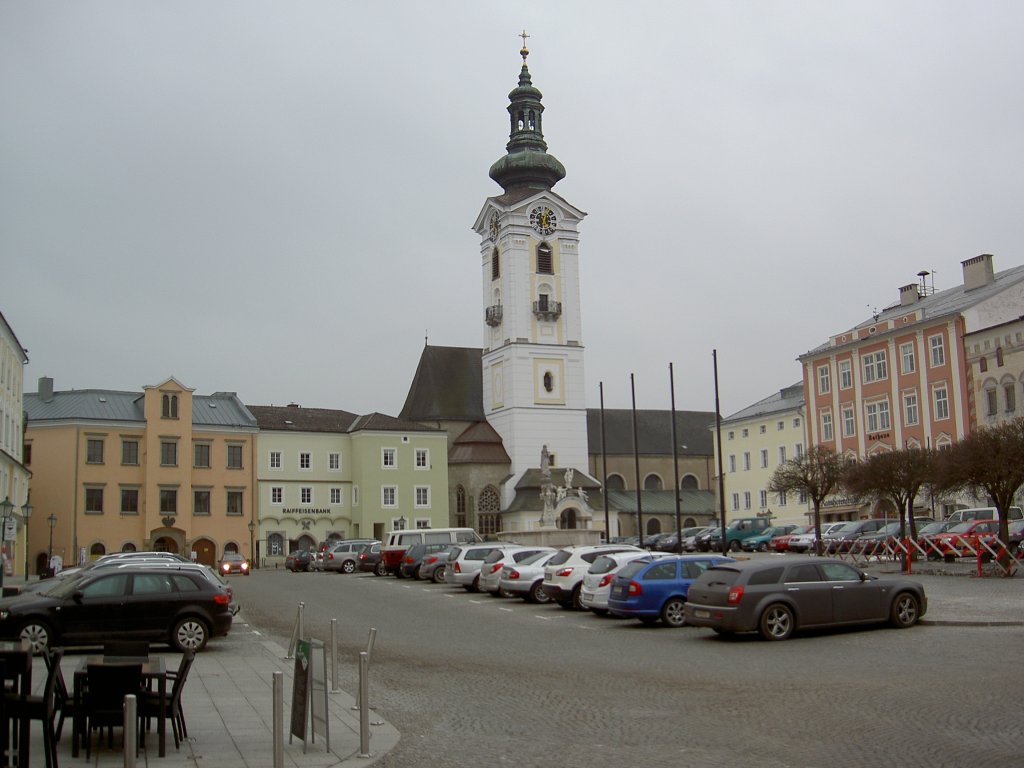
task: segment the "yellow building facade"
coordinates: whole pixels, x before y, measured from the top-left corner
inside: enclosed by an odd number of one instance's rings
[[[33,475],[32,494],[34,513],[29,525],[29,550],[36,574],[44,569],[51,554],[59,556],[65,565],[83,562],[111,552],[130,550],[161,550],[175,552],[212,565],[228,550],[250,556],[255,532],[255,449],[257,426],[253,417],[233,392],[198,395],[172,377],[138,392],[102,390],[53,391],[53,380],[43,378],[37,393],[24,395],[27,424],[25,443]]]

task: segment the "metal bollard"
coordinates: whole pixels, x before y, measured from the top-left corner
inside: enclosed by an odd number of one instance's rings
[[[337,645],[337,619],[332,618],[330,621],[331,643],[331,658],[332,680],[332,686],[331,693],[340,693]]]
[[[124,716],[123,728],[124,748],[124,768],[135,768],[138,745],[138,737],[137,700],[135,695],[127,694],[124,699]]]
[[[272,695],[273,699],[272,708],[273,768],[284,768],[284,725],[283,672],[275,671],[272,676]]]
[[[369,631],[367,647],[365,654],[367,658],[367,664],[368,664],[372,655],[377,629],[372,627]],[[357,689],[356,701],[351,710],[358,710],[361,708],[362,698],[361,691]]]
[[[359,716],[360,728],[360,751],[358,758],[371,758],[370,747],[370,733],[368,691],[368,673],[369,653],[360,651],[359,658],[359,674],[360,712]]]

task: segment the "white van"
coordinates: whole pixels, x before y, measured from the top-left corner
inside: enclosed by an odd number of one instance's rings
[[[982,507],[957,510],[950,514],[945,520],[956,523],[982,519],[980,520],[998,519],[998,514],[995,507]],[[1016,520],[1024,519],[1024,513],[1020,507],[1015,506],[1011,506],[1008,513],[1007,519],[1011,521]]]
[[[382,547],[382,560],[389,574],[400,576],[399,567],[402,555],[410,546],[420,543],[474,543],[482,541],[481,537],[471,528],[440,528],[434,529],[405,529],[391,531],[387,536]]]

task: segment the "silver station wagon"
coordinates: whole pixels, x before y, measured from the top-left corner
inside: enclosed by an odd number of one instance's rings
[[[786,640],[797,629],[886,622],[897,628],[910,628],[926,613],[927,602],[923,586],[918,582],[902,578],[875,578],[839,560],[803,556],[792,558],[748,561],[717,565],[706,570],[690,588],[685,609],[685,621],[691,625],[711,628],[719,633],[758,631],[767,640]]]

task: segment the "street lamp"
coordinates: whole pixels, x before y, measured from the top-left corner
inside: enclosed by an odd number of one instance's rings
[[[406,519],[402,515],[397,521],[399,531],[400,530],[405,530],[406,523]]]
[[[250,568],[254,568],[256,563],[254,540],[254,534],[256,527],[255,521],[250,521],[247,526],[250,533]]]
[[[3,527],[3,532],[0,536],[3,545],[2,554],[0,557],[0,595],[2,595],[4,578],[6,567],[6,537],[7,523],[10,518],[15,506],[8,497],[0,504],[0,513],[2,513]]]
[[[28,536],[28,522],[33,511],[33,507],[26,499],[26,503],[21,507],[25,528],[24,544],[25,570],[24,572],[26,583],[29,578],[29,559]]]
[[[52,576],[52,568],[51,564],[52,560],[53,536],[53,530],[57,522],[57,518],[55,514],[51,514],[47,519],[49,526],[49,541],[47,557],[47,571]]]

